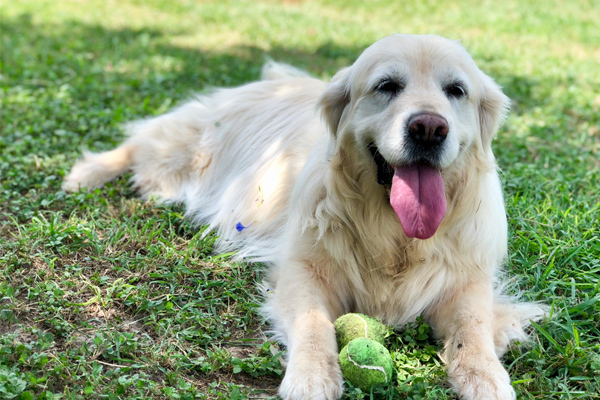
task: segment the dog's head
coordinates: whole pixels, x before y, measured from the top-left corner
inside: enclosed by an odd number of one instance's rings
[[[390,201],[408,237],[429,238],[435,233],[446,211],[446,202],[442,172],[452,167],[467,152],[476,152],[484,156],[491,155],[490,142],[504,119],[509,105],[509,100],[494,81],[478,69],[471,57],[458,42],[435,36],[392,35],[381,40],[366,49],[353,65],[337,73],[319,101],[331,134],[338,144],[343,143],[346,136],[351,135],[359,150],[368,153],[372,159],[378,182],[383,185],[391,184]]]

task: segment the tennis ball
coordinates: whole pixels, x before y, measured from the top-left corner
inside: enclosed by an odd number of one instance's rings
[[[388,350],[381,344],[374,340],[366,338],[358,338],[351,341],[347,346],[343,348],[339,355],[339,360],[342,372],[345,378],[352,383],[353,386],[359,388],[365,392],[369,392],[373,386],[385,384],[390,382],[392,378],[393,364],[392,358]]]
[[[386,335],[386,327],[377,320],[362,314],[354,313],[350,313],[339,317],[334,323],[338,345],[340,350],[344,347],[351,341],[360,337],[372,339],[382,344]]]

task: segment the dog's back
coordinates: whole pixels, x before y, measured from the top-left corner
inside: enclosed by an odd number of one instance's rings
[[[128,124],[126,130],[129,137],[119,148],[103,153],[84,153],[83,159],[77,162],[62,184],[65,191],[100,187],[125,172],[132,171],[133,186],[144,197],[154,196],[164,201],[186,204],[187,213],[197,224],[207,224],[218,231],[221,251],[238,250],[240,256],[252,256],[258,259],[267,259],[283,228],[287,203],[296,179],[316,141],[325,134],[325,129],[316,114],[316,102],[325,84],[290,66],[269,61],[263,69],[263,80],[233,89],[220,89],[192,100],[164,115]]]

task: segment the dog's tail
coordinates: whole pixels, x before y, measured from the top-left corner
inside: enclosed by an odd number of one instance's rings
[[[270,60],[266,62],[262,69],[261,76],[261,80],[271,80],[289,78],[301,78],[312,77],[308,73],[304,71],[292,66],[288,64],[272,61],[274,60]]]
[[[101,153],[84,152],[83,158],[76,163],[64,180],[62,186],[62,190],[74,192],[84,188],[89,189],[100,188],[106,183],[111,181],[129,170],[132,163],[133,150],[131,144],[127,142],[113,150]]]

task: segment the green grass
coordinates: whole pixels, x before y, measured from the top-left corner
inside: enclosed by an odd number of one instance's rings
[[[257,312],[260,299],[255,283],[262,279],[261,265],[234,263],[212,252],[213,236],[205,236],[182,218],[183,209],[140,201],[127,185],[127,176],[93,193],[67,194],[59,189],[61,180],[83,148],[106,151],[124,138],[119,126],[127,120],[161,113],[196,92],[211,86],[234,86],[257,78],[266,56],[297,65],[324,79],[351,62],[373,41],[392,32],[431,33],[462,39],[482,69],[494,77],[513,100],[512,114],[494,144],[502,171],[510,226],[510,258],[506,268],[514,288],[526,292],[525,298],[551,304],[553,317],[532,327],[532,344],[510,351],[504,359],[520,399],[600,399],[600,56],[599,1],[548,2],[507,0],[502,2],[382,1],[317,2],[140,0],[120,1],[23,1],[4,2],[0,9],[0,399],[178,399],[275,397],[282,374],[279,346],[269,341]],[[404,399],[452,399],[430,327],[420,321],[388,339],[398,372],[393,387],[374,393],[373,398]],[[346,399],[372,397],[349,387]]]

